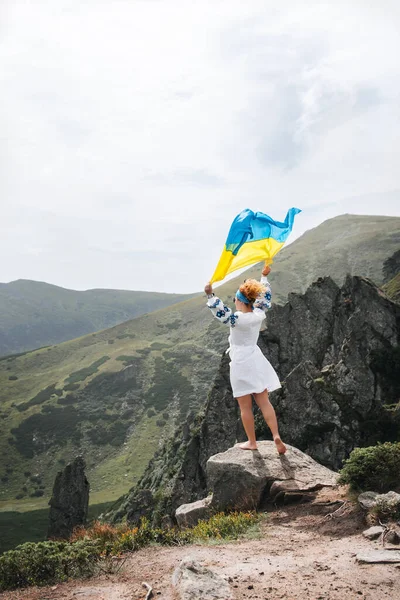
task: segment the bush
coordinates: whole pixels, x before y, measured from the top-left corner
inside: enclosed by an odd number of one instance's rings
[[[21,403],[15,407],[21,412],[24,411],[33,406],[42,404],[46,401],[50,399],[53,394],[60,395],[62,394],[62,390],[57,389],[56,384],[52,384],[42,390],[35,396],[26,402]]]
[[[80,527],[76,529],[68,542],[49,541],[36,543],[28,542],[0,556],[0,591],[33,585],[48,585],[71,578],[92,575],[95,571],[97,563],[124,552],[137,550],[151,543],[174,546],[212,538],[223,539],[235,539],[258,520],[256,513],[233,513],[226,515],[220,512],[207,521],[200,521],[198,525],[192,529],[164,528],[152,528],[147,518],[142,518],[139,526],[131,528],[126,524],[114,526],[97,521],[89,528]]]
[[[116,360],[125,362],[124,363],[124,366],[127,366],[132,364],[136,362],[137,356],[133,355],[118,355],[120,356],[116,357]]]
[[[89,366],[74,372],[70,374],[66,380],[65,379],[66,384],[75,383],[83,381],[88,377],[96,373],[99,367],[111,358],[108,356],[103,356],[103,357],[94,362]]]
[[[344,466],[340,473],[339,483],[348,484],[356,491],[374,491],[384,493],[393,490],[399,489],[400,483],[400,442],[394,443],[386,442],[386,443],[364,448],[357,448],[352,451],[349,458],[345,461]]]
[[[64,391],[74,391],[78,389],[79,389],[80,385],[79,383],[72,383],[64,385]]]
[[[80,577],[92,574],[100,553],[98,544],[90,540],[82,540],[72,544],[65,542],[56,542],[52,541],[35,543],[31,542],[26,543],[0,556],[0,591],[35,585],[44,585],[66,580],[71,577]]]
[[[250,512],[235,512],[228,514],[220,513],[216,514],[207,520],[200,520],[198,524],[191,530],[194,538],[201,540],[212,538],[221,539],[235,539],[245,532],[248,528],[256,523],[259,518],[256,513]]]
[[[44,495],[44,491],[42,489],[38,489],[34,491],[30,494],[30,497],[34,498],[35,497],[42,497]]]

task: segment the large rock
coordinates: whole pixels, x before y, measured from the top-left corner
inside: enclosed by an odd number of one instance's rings
[[[274,442],[264,441],[258,443],[258,451],[244,451],[237,445],[223,453],[211,457],[207,464],[207,476],[209,487],[213,493],[211,507],[219,510],[230,509],[240,510],[257,509],[266,500],[276,501],[279,497],[284,498],[285,494],[314,491],[325,486],[335,486],[337,479],[337,474],[319,464],[299,450],[289,445],[285,455],[278,455]]]
[[[179,527],[190,527],[196,525],[199,520],[204,520],[210,517],[211,515],[210,505],[212,500],[211,496],[204,499],[191,503],[181,505],[176,511],[175,516]]]
[[[373,509],[377,506],[389,512],[394,514],[400,511],[400,494],[394,491],[390,491],[385,494],[379,494],[375,492],[364,492],[358,496],[358,500],[362,508],[369,510]]]
[[[172,582],[178,594],[179,600],[233,600],[233,595],[227,582],[214,572],[189,557],[182,561],[175,571],[172,578]]]
[[[400,563],[400,551],[394,550],[375,550],[371,551],[365,552],[357,554],[356,558],[357,562],[364,563]]]
[[[53,489],[53,493],[49,502],[50,508],[47,538],[65,539],[69,538],[75,527],[85,525],[88,513],[89,493],[89,483],[85,475],[85,460],[81,457],[77,457],[72,463],[67,465],[64,470],[59,472],[56,477]]]
[[[384,532],[385,531],[384,527],[380,526],[373,526],[364,531],[363,532],[363,536],[370,540],[374,540],[379,538]]]

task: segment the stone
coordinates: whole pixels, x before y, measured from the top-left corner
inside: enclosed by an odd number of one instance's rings
[[[358,501],[361,507],[366,510],[370,510],[372,508],[376,505],[376,499],[379,494],[375,492],[371,491],[368,491],[363,493],[358,496]]]
[[[278,455],[274,442],[268,441],[259,441],[257,451],[244,451],[237,445],[223,453],[210,457],[207,463],[207,480],[212,493],[211,507],[220,510],[230,509],[239,510],[255,510],[267,501],[275,501],[278,497],[283,500],[286,494],[314,491],[326,486],[331,487],[335,485],[338,477],[336,473],[317,463],[313,459],[294,447],[287,445],[287,451],[285,455]]]
[[[47,535],[48,539],[68,539],[71,535],[75,527],[84,526],[87,519],[89,499],[89,483],[85,475],[85,461],[81,456],[74,459],[74,461],[66,466],[63,471],[58,472],[54,484],[52,496],[49,502],[50,507],[49,518],[49,525]]]
[[[199,520],[208,518],[211,516],[210,505],[212,497],[207,497],[207,498],[191,503],[181,505],[176,511],[175,516],[179,527],[192,527],[196,525]]]
[[[375,527],[371,527],[363,532],[363,536],[368,539],[370,540],[374,540],[380,537],[381,535],[385,530],[383,527],[379,526],[373,526]]]
[[[227,582],[214,572],[202,565],[194,559],[187,557],[181,563],[174,572],[172,578],[172,582],[178,594],[179,600],[233,600],[234,596]]]
[[[395,530],[389,530],[385,535],[385,542],[390,543],[388,544],[399,545],[400,543],[400,533]]]
[[[384,507],[388,510],[393,512],[400,511],[400,494],[394,491],[390,491],[385,494],[379,494],[375,492],[370,492],[370,491],[362,494],[357,498],[361,506],[365,509],[370,510],[377,506]]]
[[[356,558],[357,562],[364,563],[400,563],[400,551],[394,550],[376,550],[357,554]]]

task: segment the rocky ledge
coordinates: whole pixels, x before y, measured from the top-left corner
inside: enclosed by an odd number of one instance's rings
[[[207,462],[207,480],[213,496],[200,501],[180,506],[175,513],[179,525],[192,525],[201,518],[205,518],[213,512],[220,510],[255,510],[270,502],[285,502],[326,486],[334,486],[337,481],[337,474],[318,463],[295,447],[288,445],[286,454],[278,455],[274,442],[270,441],[260,441],[256,451],[243,451],[238,444],[224,452],[212,456]]]

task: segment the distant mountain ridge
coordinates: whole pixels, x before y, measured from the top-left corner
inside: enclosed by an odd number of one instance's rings
[[[205,305],[204,294],[141,316],[108,329],[23,355],[0,359],[0,482],[0,500],[46,503],[58,467],[81,452],[87,461],[92,503],[112,500],[128,490],[139,478],[158,447],[179,423],[185,422],[188,412],[194,415],[203,407],[219,366],[221,354],[227,347],[228,330],[213,319]],[[281,251],[274,263],[270,278],[274,302],[284,302],[290,292],[301,293],[321,275],[332,277],[338,283],[342,283],[348,272],[369,277],[380,286],[384,278],[382,269],[386,260],[394,255],[400,245],[400,218],[345,215],[328,221],[310,231]],[[259,277],[260,265],[216,288],[216,293],[232,307],[232,297],[244,277]],[[268,318],[273,319],[273,308]]]
[[[21,279],[8,283],[0,283],[0,356],[60,343],[90,333],[108,328],[151,311],[165,307],[192,297],[194,294],[172,294],[138,291],[95,289],[84,291],[71,290],[47,283]]]

